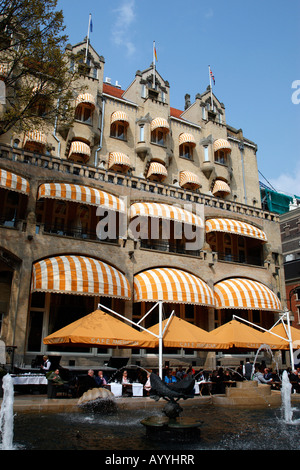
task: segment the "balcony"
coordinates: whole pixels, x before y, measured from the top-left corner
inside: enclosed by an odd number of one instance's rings
[[[163,240],[150,240],[142,239],[140,243],[140,247],[146,249],[153,250],[161,252],[166,252],[170,253],[181,254],[199,257],[200,255],[200,250],[188,250],[186,249],[184,244],[174,243],[170,242],[167,240],[161,241]]]
[[[82,240],[101,242],[116,244],[118,243],[118,239],[111,239],[107,238],[103,239],[98,238],[96,231],[83,230],[82,227],[77,227],[65,225],[56,224],[52,223],[46,223],[44,224],[38,224],[36,227],[36,233],[42,233],[64,237],[70,237],[75,239]]]
[[[262,267],[265,265],[264,264],[263,260],[259,257],[244,253],[237,255],[229,253],[220,252],[216,252],[218,257],[218,261],[224,261],[228,262],[244,264],[258,266]]]

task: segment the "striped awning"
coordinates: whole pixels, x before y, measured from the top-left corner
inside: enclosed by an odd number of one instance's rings
[[[11,172],[7,171],[3,169],[0,169],[0,187],[27,195],[29,195],[30,189],[30,187],[28,181],[24,178]]]
[[[24,145],[25,146],[27,142],[40,144],[42,145],[46,145],[47,141],[46,135],[43,133],[39,131],[35,130],[31,131],[30,131],[25,134]]]
[[[179,303],[196,304],[210,306],[215,306],[214,294],[211,288],[203,281],[198,277],[185,271],[177,269],[164,267],[162,268],[156,268],[145,271],[134,276],[134,302],[151,302],[160,300],[164,302]]]
[[[214,147],[214,152],[218,151],[219,150],[224,150],[227,152],[231,152],[231,146],[229,142],[225,139],[219,139],[215,141],[213,145]]]
[[[111,152],[109,155],[109,157],[108,168],[111,168],[115,165],[120,165],[128,168],[131,166],[130,159],[126,154],[119,152]]]
[[[226,232],[253,238],[258,239],[262,241],[267,242],[267,237],[265,233],[260,229],[254,226],[244,222],[231,219],[208,219],[205,224],[206,233],[213,232]]]
[[[156,117],[158,118],[153,119],[151,123],[151,132],[158,128],[161,128],[165,130],[165,131],[169,131],[169,124],[167,120],[161,117]]]
[[[279,299],[271,290],[260,282],[244,278],[231,278],[217,283],[214,287],[215,298],[216,304],[216,308],[223,309],[247,309],[256,310],[281,311],[282,307]]]
[[[85,156],[86,157],[90,158],[91,154],[91,151],[90,146],[83,142],[79,141],[73,141],[71,144],[69,154],[69,159],[72,154],[80,154]]]
[[[123,111],[119,110],[112,113],[111,118],[111,124],[118,121],[121,121],[127,124],[129,124],[129,118],[127,114]]]
[[[95,108],[95,99],[93,95],[89,93],[84,93],[77,96],[75,105],[76,107],[81,104],[89,105],[90,107]]]
[[[180,186],[184,188],[186,184],[187,185],[191,185],[195,188],[197,188],[201,187],[201,184],[198,176],[192,172],[188,171],[181,171],[180,174],[180,180],[179,182]]]
[[[81,185],[62,183],[45,183],[40,186],[38,192],[38,199],[43,198],[48,198],[57,199],[76,202],[99,207],[99,206],[104,207],[109,210],[126,213],[126,205],[121,199],[102,190]]]
[[[131,295],[129,283],[126,277],[119,271],[106,263],[90,257],[70,255],[61,255],[39,261],[34,264],[32,274],[31,292],[46,292],[81,295],[114,297],[118,298],[129,299]]]
[[[222,180],[217,179],[214,184],[212,192],[213,194],[214,195],[220,192],[223,193],[230,194],[231,192],[229,185],[224,181]]]
[[[179,137],[179,145],[186,143],[192,144],[193,147],[197,146],[196,145],[196,141],[193,135],[189,133],[181,133]]]
[[[171,205],[158,203],[135,203],[131,205],[130,210],[130,220],[137,216],[147,217],[160,218],[197,226],[202,228],[204,225],[202,219],[198,216],[187,210],[176,207]]]
[[[148,178],[153,175],[162,175],[163,177],[167,177],[168,174],[167,171],[166,167],[162,164],[158,162],[151,162],[149,168],[147,175],[147,179]]]

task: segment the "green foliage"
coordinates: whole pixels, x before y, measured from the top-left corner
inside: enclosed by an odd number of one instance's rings
[[[80,92],[75,85],[78,76],[70,68],[70,59],[66,51],[67,37],[63,34],[64,28],[62,11],[56,11],[57,0],[0,0],[0,64],[2,68],[2,76],[6,89],[6,102],[0,117],[0,135],[12,129],[23,131],[35,129],[42,130],[53,125],[56,121],[61,127],[70,125],[74,115],[74,96]]]

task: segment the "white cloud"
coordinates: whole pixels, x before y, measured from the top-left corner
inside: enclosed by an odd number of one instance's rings
[[[269,179],[269,181],[276,191],[285,193],[292,196],[296,195],[300,197],[300,163],[298,163],[295,168],[289,168],[289,172],[285,172],[278,176],[277,178]]]
[[[135,46],[130,38],[130,29],[135,19],[134,6],[135,8],[135,0],[125,0],[114,12],[116,15],[116,20],[113,26],[112,36],[114,43],[118,46],[125,46],[128,55],[133,55],[136,49]]]

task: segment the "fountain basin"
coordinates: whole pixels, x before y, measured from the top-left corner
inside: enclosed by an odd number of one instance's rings
[[[281,395],[280,391],[272,390],[270,385],[266,384],[260,384],[256,381],[245,381],[241,382],[237,382],[235,387],[226,387],[226,394],[220,394],[212,395],[212,403],[217,406],[234,406],[259,407],[280,406],[281,402]]]

